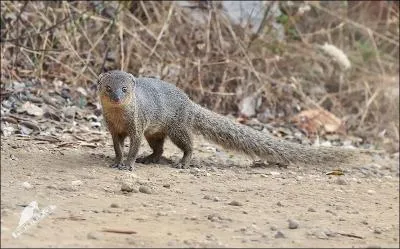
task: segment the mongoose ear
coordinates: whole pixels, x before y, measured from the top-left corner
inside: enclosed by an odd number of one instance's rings
[[[129,75],[132,81],[133,85],[137,84],[136,83],[136,79],[133,75],[129,73]]]
[[[104,72],[102,73],[98,76],[97,83],[98,88],[99,88],[101,84],[100,83],[102,78],[107,74],[108,74],[108,72]]]

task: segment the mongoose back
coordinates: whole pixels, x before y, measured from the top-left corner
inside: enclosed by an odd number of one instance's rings
[[[191,101],[185,93],[174,85],[155,78],[137,78],[126,72],[114,70],[101,74],[98,81],[98,90],[105,120],[112,137],[116,158],[111,167],[132,170],[137,157],[139,147],[144,136],[153,151],[150,155],[142,159],[140,163],[157,163],[162,157],[164,140],[169,137],[173,143],[183,151],[183,157],[175,166],[184,168],[189,164],[193,151],[193,142],[192,133],[198,133],[227,149],[238,151],[251,156],[256,156],[267,161],[287,165],[291,163],[320,164],[332,163],[336,164],[347,163],[357,159],[359,155],[356,150],[349,150],[331,147],[315,147],[297,144],[278,139],[247,126],[234,122],[223,116],[206,109]],[[122,154],[123,144],[126,137],[130,137],[130,147],[126,162],[122,162]]]

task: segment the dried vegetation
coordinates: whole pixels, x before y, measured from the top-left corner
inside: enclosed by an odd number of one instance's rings
[[[258,118],[263,121],[282,119],[287,122],[300,110],[322,108],[345,120],[348,131],[367,140],[380,142],[393,151],[398,151],[399,128],[399,5],[393,1],[349,2],[308,2],[309,9],[306,13],[298,8],[303,2],[280,1],[280,7],[284,13],[278,21],[285,26],[286,40],[279,40],[271,27],[276,20],[265,18],[257,34],[251,34],[249,28],[235,24],[225,15],[218,2],[208,5],[201,2],[188,8],[176,2],[122,1],[109,2],[95,1],[63,1],[21,2],[1,1],[1,83],[25,79],[46,79],[43,84],[61,80],[73,86],[92,87],[100,71],[115,69],[124,69],[138,75],[154,75],[174,83],[184,90],[197,102],[221,113],[238,112],[239,102],[246,97],[254,94],[262,97],[262,103],[257,109]]]

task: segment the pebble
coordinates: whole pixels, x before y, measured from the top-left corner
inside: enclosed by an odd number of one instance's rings
[[[277,204],[277,206],[281,207],[285,206],[280,202],[282,201],[278,201]]]
[[[83,184],[84,183],[80,180],[74,180],[76,181],[72,181],[71,184],[73,186],[79,186]]]
[[[285,234],[281,231],[277,231],[275,235],[273,236],[276,238],[286,238]]]
[[[272,231],[277,231],[278,228],[276,227],[278,226],[272,225],[270,227],[271,232]]]
[[[170,188],[171,185],[169,184],[163,184],[163,187],[166,188]]]
[[[109,206],[112,208],[118,208],[121,206],[115,203],[113,203]]]
[[[139,192],[147,194],[152,194],[152,192],[150,188],[146,186],[140,186],[139,188]]]
[[[23,182],[22,185],[25,189],[32,189],[33,187],[31,184],[27,182]]]
[[[211,200],[211,196],[207,195],[204,195],[203,199],[210,200]]]
[[[371,195],[376,193],[376,191],[374,190],[368,190],[367,193]]]
[[[322,239],[328,239],[328,236],[325,232],[321,231],[317,231],[319,232],[315,232],[314,234],[317,238]]]
[[[90,232],[87,234],[87,238],[89,239],[98,240],[102,238],[102,234],[98,232]]]
[[[234,200],[229,203],[228,204],[228,205],[237,206],[242,206],[244,205],[240,202],[236,200]]]
[[[310,207],[308,209],[309,212],[316,212],[316,210],[314,208]]]
[[[220,200],[220,198],[218,197],[214,197],[213,200],[215,202],[219,202]]]
[[[338,177],[335,182],[336,184],[341,185],[348,185],[348,183],[344,178]]]
[[[382,232],[379,228],[375,228],[374,231],[375,234],[381,234]]]
[[[289,229],[296,229],[300,226],[299,225],[298,221],[297,221],[293,219],[290,219],[288,220],[289,224]]]
[[[134,189],[134,184],[132,182],[128,181],[122,181],[121,186],[121,191],[132,192]]]
[[[213,222],[221,219],[219,215],[215,213],[209,215],[208,214],[207,219]]]

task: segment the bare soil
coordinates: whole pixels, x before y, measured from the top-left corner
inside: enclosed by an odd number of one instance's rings
[[[324,166],[302,166],[292,165],[287,168],[269,167],[250,167],[252,160],[233,153],[214,152],[216,147],[200,138],[196,140],[194,166],[188,169],[177,169],[168,164],[136,165],[134,172],[122,171],[108,167],[114,155],[110,137],[103,148],[68,146],[60,147],[50,143],[13,137],[2,138],[1,155],[1,247],[8,247],[399,247],[399,181],[397,160],[379,160],[372,164],[344,169],[344,175],[338,176],[325,174],[334,169]],[[17,226],[24,206],[34,200],[38,201],[40,210],[52,204],[57,206],[54,212],[17,238],[10,236]],[[132,176],[136,184],[133,192],[121,192],[121,180]],[[182,155],[175,146],[166,142],[166,157],[176,161]],[[128,234],[105,232],[102,229],[134,230],[137,234]],[[141,154],[149,154],[150,150],[147,144],[142,144]],[[289,218],[298,223],[298,227],[294,229],[289,228]],[[152,192],[144,193],[137,190],[141,186]],[[81,180],[82,185],[73,186],[72,181]],[[32,188],[23,188],[23,181],[31,184]]]

